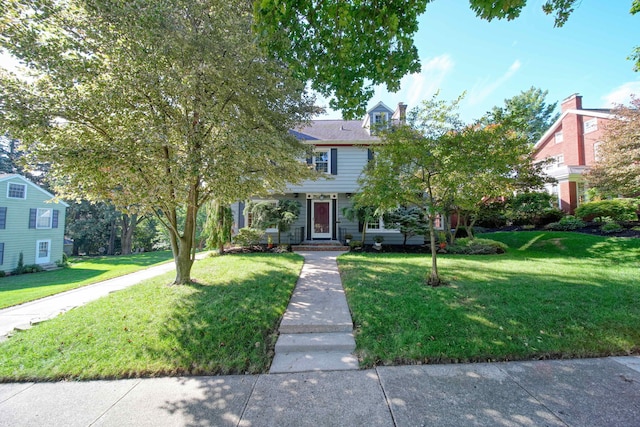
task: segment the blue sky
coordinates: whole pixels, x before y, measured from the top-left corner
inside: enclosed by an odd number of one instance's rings
[[[520,17],[512,21],[485,21],[475,17],[466,0],[433,0],[420,18],[420,28],[414,39],[421,58],[422,73],[404,77],[399,93],[390,93],[380,86],[369,103],[369,108],[381,101],[393,109],[400,102],[406,102],[410,109],[440,90],[440,99],[453,100],[466,90],[466,95],[461,105],[462,118],[469,122],[480,117],[494,106],[504,104],[504,99],[509,98],[533,86],[548,91],[547,101],[551,103],[562,100],[575,92],[582,95],[584,108],[610,107],[614,103],[628,103],[631,92],[640,97],[640,73],[633,71],[633,62],[627,59],[634,47],[640,45],[640,15],[630,15],[631,0],[582,0],[563,27],[554,29],[552,16],[545,15],[541,9],[544,0],[529,0]],[[340,112],[328,111],[322,118],[340,118]]]

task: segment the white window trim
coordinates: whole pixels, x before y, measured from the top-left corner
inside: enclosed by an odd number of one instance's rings
[[[47,255],[45,263],[46,262],[50,262],[51,260],[52,248],[51,241],[50,239],[46,239],[44,240],[40,240],[36,241],[36,250],[35,259],[36,263],[41,260],[46,258],[41,258],[39,252],[41,243],[46,243],[47,245]]]
[[[277,233],[278,231],[278,227],[271,227],[273,228],[268,228],[264,230],[267,233]],[[249,213],[247,213],[244,217],[246,227],[252,227],[252,224],[249,223]],[[272,199],[268,200],[255,200],[261,202],[266,202],[270,203],[277,204],[279,201],[275,199]]]
[[[317,170],[316,154],[325,153],[327,154],[327,170],[326,172],[322,171],[322,173],[329,174],[331,174],[331,161],[332,163],[331,154],[331,149],[329,148],[315,148],[312,155],[312,163],[314,170],[318,171]]]
[[[37,208],[36,219],[36,229],[51,229],[52,227],[53,213],[53,209],[49,208]],[[48,226],[41,226],[39,221],[44,211],[48,211],[49,213],[48,222]]]
[[[598,162],[602,160],[602,149],[603,141],[598,141],[593,144],[594,162]]]
[[[27,185],[22,183],[9,182],[7,185],[7,197],[8,199],[12,199],[25,200],[27,197]],[[9,195],[10,191],[11,185],[22,186],[24,189],[24,197],[13,197]]]
[[[584,122],[584,134],[587,134],[596,131],[598,128],[597,122],[597,118],[593,118]]]
[[[371,222],[367,222],[366,225],[366,229],[367,233],[371,232],[388,233],[400,233],[400,229],[389,229],[385,228],[385,226],[384,221],[382,217],[380,217],[377,223],[377,225],[378,223],[380,228],[370,228],[370,226]]]
[[[563,132],[561,131],[557,131],[554,136],[554,140],[556,144],[563,142]]]

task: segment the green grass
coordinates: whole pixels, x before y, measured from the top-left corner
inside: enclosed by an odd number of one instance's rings
[[[364,367],[389,364],[485,361],[623,355],[640,352],[640,239],[606,238],[575,233],[549,232],[490,233],[482,236],[506,243],[510,247],[505,255],[469,256],[445,255],[438,258],[440,273],[451,285],[433,289],[423,284],[431,262],[427,255],[381,254],[347,254],[338,258],[339,266],[356,328],[357,352]]]
[[[65,291],[134,272],[172,259],[172,251],[160,251],[132,255],[74,258],[69,268],[45,272],[4,277],[0,279],[0,309],[38,299]]]
[[[268,370],[273,354],[277,326],[285,310],[302,266],[302,257],[294,254],[249,254],[208,258],[195,263],[191,276],[199,283],[188,286],[167,286],[174,277],[168,274],[118,292],[19,333],[0,344],[0,381],[121,378],[144,376],[264,373]]]

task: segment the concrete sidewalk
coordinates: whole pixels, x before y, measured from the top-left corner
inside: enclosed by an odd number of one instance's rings
[[[370,370],[317,372],[239,376],[141,379],[111,381],[0,384],[0,426],[390,426],[588,426],[627,427],[640,425],[640,357],[476,364],[381,367]]]
[[[172,259],[166,263],[111,279],[99,282],[19,305],[10,307],[0,310],[0,342],[15,329],[26,329],[37,323],[53,318],[73,308],[80,306],[116,291],[129,287],[147,279],[175,270],[175,265]],[[207,256],[208,252],[196,253],[196,260]]]

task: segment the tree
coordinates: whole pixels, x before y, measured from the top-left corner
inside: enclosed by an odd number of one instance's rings
[[[283,189],[287,183],[296,183],[312,174],[297,158],[305,158],[306,148],[287,132],[316,111],[311,97],[306,95],[304,86],[281,61],[268,59],[254,41],[250,5],[241,0],[203,2],[196,0],[113,2],[109,0],[18,0],[3,7],[0,22],[0,46],[27,64],[33,76],[28,81],[2,72],[0,90],[1,125],[26,144],[32,159],[51,162],[50,180],[67,197],[110,201],[126,213],[153,213],[168,231],[176,265],[176,284],[188,283],[195,254],[196,217],[201,207],[211,199],[228,202]],[[179,221],[179,212],[184,212],[184,222]]]
[[[549,128],[559,118],[559,113],[555,112],[558,103],[547,104],[546,99],[548,92],[538,88],[532,87],[511,98],[504,100],[506,106],[502,107],[494,107],[491,112],[487,117],[488,121],[499,123],[509,120],[523,135],[532,146],[536,143]]]
[[[220,255],[224,254],[224,245],[231,242],[233,222],[233,212],[230,207],[215,200],[211,200],[208,206],[207,213],[207,218],[204,227],[204,232],[207,236],[206,246],[210,249],[217,249]]]
[[[261,229],[272,228],[277,228],[278,232],[278,244],[281,244],[281,233],[289,231],[291,226],[299,217],[301,207],[299,202],[291,200],[280,200],[276,203],[265,201],[253,201],[247,204],[244,212],[251,213],[252,217],[252,227]]]
[[[597,148],[597,155],[599,159],[591,168],[586,177],[590,185],[595,187],[600,191],[608,195],[634,197],[640,195],[640,98],[633,98],[630,106],[618,106],[614,111],[616,118],[607,124],[603,143]]]
[[[353,205],[342,209],[342,213],[345,218],[350,221],[357,221],[362,228],[362,244],[365,245],[368,226],[369,223],[379,220],[382,212],[371,205],[367,205],[362,193],[357,193],[353,199]]]
[[[384,214],[385,228],[397,228],[403,236],[403,246],[405,246],[408,239],[414,236],[425,236],[428,232],[428,225],[423,210],[414,206],[407,207],[401,206]]]
[[[383,2],[327,0],[323,1],[301,0],[256,0],[254,10],[256,23],[255,27],[262,44],[274,57],[287,63],[300,78],[310,81],[311,87],[330,99],[330,107],[342,110],[345,119],[364,115],[366,104],[373,94],[375,85],[385,84],[390,92],[398,91],[402,76],[421,71],[418,52],[413,42],[413,38],[418,29],[418,18],[431,0],[388,0]],[[470,0],[470,6],[477,16],[485,20],[517,18],[526,4],[527,0]],[[555,26],[561,26],[567,21],[577,0],[547,0],[542,7],[544,13],[555,15]],[[634,0],[631,13],[636,13],[640,6],[640,0]],[[640,66],[640,47],[632,56],[637,60],[636,67]]]

